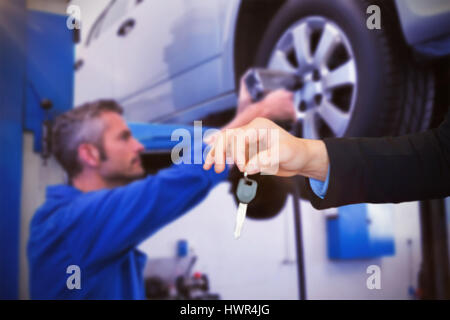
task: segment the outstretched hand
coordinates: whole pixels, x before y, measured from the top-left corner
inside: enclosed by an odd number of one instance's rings
[[[282,176],[291,176],[300,174],[320,180],[325,180],[328,168],[328,157],[325,145],[322,141],[296,138],[270,120],[262,118],[256,118],[248,124],[239,128],[222,130],[216,137],[212,148],[205,159],[204,169],[209,170],[214,165],[216,174],[222,172],[227,164],[235,164],[241,172],[245,171],[249,174],[261,173]]]

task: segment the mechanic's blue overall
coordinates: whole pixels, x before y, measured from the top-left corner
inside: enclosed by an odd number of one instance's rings
[[[227,178],[228,170],[219,175],[212,170],[204,171],[202,165],[182,164],[162,170],[157,174],[134,182],[126,186],[84,193],[68,184],[47,187],[46,202],[37,210],[31,222],[28,255],[30,271],[30,290],[32,299],[145,299],[143,273],[146,256],[135,247],[162,227],[181,216],[204,199],[213,186]],[[78,265],[81,272],[81,289],[70,289],[66,283],[71,274],[66,272],[69,265]]]

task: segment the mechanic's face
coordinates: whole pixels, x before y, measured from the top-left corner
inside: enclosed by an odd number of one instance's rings
[[[119,114],[112,112],[104,112],[101,117],[105,124],[105,128],[103,134],[103,148],[107,159],[101,162],[99,169],[99,173],[105,180],[121,184],[124,184],[143,176],[144,172],[139,155],[144,149],[143,145],[136,140],[132,135],[127,125],[124,120]]]

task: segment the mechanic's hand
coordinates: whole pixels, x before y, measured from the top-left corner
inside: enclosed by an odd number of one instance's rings
[[[296,119],[296,114],[294,106],[293,97],[294,97],[293,93],[282,89],[270,93],[262,100],[263,114],[265,118],[275,121],[278,120],[289,120],[295,123]]]
[[[328,157],[325,145],[322,141],[296,138],[271,121],[263,118],[257,118],[241,128],[221,130],[205,160],[204,169],[209,170],[214,164],[216,173],[223,172],[226,164],[235,163],[241,172],[246,171],[249,175],[258,173],[273,174],[280,176],[291,176],[300,174],[324,181],[328,170]]]
[[[296,114],[293,102],[293,93],[285,90],[279,90],[269,93],[260,103],[253,103],[253,102],[246,86],[243,75],[240,81],[240,89],[238,101],[237,114],[240,114],[250,106],[256,109],[255,113],[255,117],[264,117],[274,121],[279,120],[287,120],[296,121]]]

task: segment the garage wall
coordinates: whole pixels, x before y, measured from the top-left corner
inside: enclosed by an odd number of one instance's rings
[[[384,210],[393,212],[395,247],[396,255],[374,259],[343,261],[332,261],[327,258],[326,235],[326,220],[322,212],[313,209],[306,201],[302,206],[304,214],[304,225],[306,272],[308,295],[310,299],[406,299],[410,298],[408,291],[410,284],[417,288],[417,279],[421,260],[420,229],[418,207],[417,203],[407,203],[396,205],[370,205],[380,207]],[[381,289],[368,290],[366,283],[369,276],[366,271],[369,265],[378,265],[381,270]],[[408,245],[408,240],[411,240],[411,245]]]

